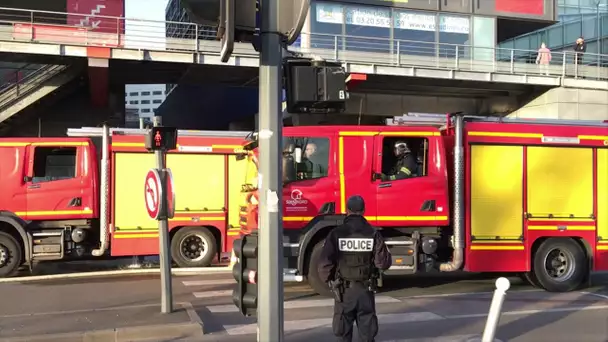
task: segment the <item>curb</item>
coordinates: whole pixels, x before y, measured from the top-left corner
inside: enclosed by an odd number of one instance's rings
[[[18,283],[40,281],[46,280],[69,279],[77,279],[94,277],[107,276],[145,275],[160,274],[160,269],[127,269],[125,270],[97,271],[89,272],[58,274],[20,277],[6,278],[0,278],[0,284],[7,283]],[[178,268],[172,269],[172,276],[178,276],[198,275],[231,273],[233,268],[229,266],[227,267],[217,267],[195,268]]]
[[[157,341],[180,339],[188,338],[202,340],[204,335],[204,331],[203,326],[197,323],[190,322],[188,323],[182,323],[147,326],[141,326],[102,330],[97,330],[71,333],[40,335],[6,338],[0,339],[3,342],[70,342],[74,341],[91,342],[107,342],[114,341],[118,342],[154,340]]]

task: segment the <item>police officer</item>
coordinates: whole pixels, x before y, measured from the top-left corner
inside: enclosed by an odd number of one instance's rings
[[[394,145],[394,154],[397,160],[394,166],[387,175],[382,174],[381,179],[383,181],[389,181],[403,179],[415,176],[415,173],[417,169],[417,163],[415,157],[412,155],[411,150],[406,142],[402,141],[397,141]]]
[[[373,342],[378,330],[374,294],[375,286],[374,282],[378,269],[385,270],[391,266],[391,255],[381,235],[375,228],[371,226],[363,216],[365,207],[363,198],[357,195],[349,198],[347,202],[347,215],[343,224],[332,231],[326,239],[321,256],[321,261],[318,267],[321,278],[331,287],[335,297],[334,310],[332,325],[334,334],[338,337],[338,341],[352,341],[353,324],[356,320],[360,341]]]

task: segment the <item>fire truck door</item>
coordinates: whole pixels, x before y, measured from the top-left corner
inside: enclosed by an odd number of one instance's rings
[[[71,144],[63,144],[59,142],[55,145],[31,146],[29,150],[29,159],[28,172],[25,180],[27,191],[27,209],[26,220],[52,220],[85,218],[92,213],[92,208],[83,208],[83,193],[81,177],[83,146]]]
[[[428,152],[435,150],[436,139],[430,139],[426,137],[411,135],[415,132],[404,132],[403,136],[393,135],[388,136],[382,135],[377,136],[374,145],[376,159],[375,164],[375,181],[377,208],[377,225],[384,226],[429,226],[438,224],[438,215],[447,215],[443,212],[446,199],[444,187],[438,185],[440,182],[432,165],[437,164],[432,161],[438,156]],[[417,166],[414,170],[406,170],[407,178],[392,180],[388,179],[384,180],[378,175],[380,173],[386,177],[390,176],[397,161],[395,154],[395,142],[406,142],[410,151],[410,158],[415,158]]]

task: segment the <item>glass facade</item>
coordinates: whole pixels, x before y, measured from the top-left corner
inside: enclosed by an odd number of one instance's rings
[[[312,2],[310,17],[310,47],[315,48],[334,49],[336,45],[340,49],[351,51],[380,52],[389,52],[398,50],[402,53],[413,55],[431,55],[454,56],[458,50],[460,55],[465,53],[465,48],[455,48],[460,45],[469,45],[473,42],[471,36],[472,24],[471,15],[460,15],[423,11],[407,10],[382,6],[375,6],[319,1]],[[495,26],[495,18],[486,18],[492,21]]]
[[[608,0],[558,0],[558,17],[560,22],[544,29],[501,42],[499,46],[503,48],[533,51],[537,50],[543,42],[550,48],[555,51],[571,51],[577,38],[584,37],[587,44],[587,48],[586,52],[589,54],[608,54]]]

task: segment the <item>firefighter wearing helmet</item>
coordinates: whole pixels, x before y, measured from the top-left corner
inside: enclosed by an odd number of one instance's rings
[[[408,144],[404,141],[397,141],[394,145],[394,154],[397,159],[395,164],[388,174],[382,174],[381,178],[383,182],[384,181],[390,181],[414,177],[417,167],[416,159],[412,154],[411,150]]]

